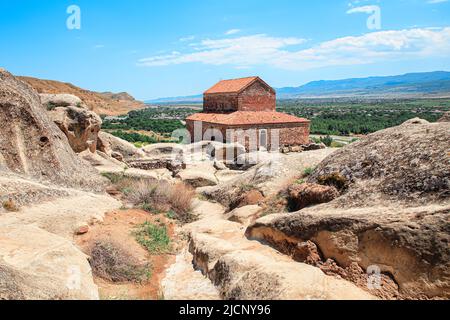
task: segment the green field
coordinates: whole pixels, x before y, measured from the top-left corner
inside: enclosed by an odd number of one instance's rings
[[[450,110],[450,99],[430,99],[428,100],[377,101],[355,102],[305,102],[297,100],[289,100],[278,102],[278,109],[279,111],[302,117],[308,118],[312,121],[311,130],[311,134],[346,136],[356,134],[367,134],[391,127],[399,125],[410,119],[418,117],[433,122],[442,117],[443,113]]]
[[[316,135],[345,136],[367,134],[391,127],[399,125],[407,120],[418,117],[433,122],[442,117],[443,113],[450,110],[450,99],[417,99],[410,100],[347,101],[343,100],[332,101],[322,100],[288,100],[278,101],[277,106],[278,111],[310,119],[312,121],[311,128],[311,133]],[[104,121],[103,128],[113,130],[144,130],[167,135],[178,129],[185,128],[183,120],[190,115],[200,110],[194,108],[174,106],[165,106],[156,108],[156,107],[130,112],[127,119],[122,120]],[[130,139],[130,142],[137,142],[138,136],[128,136],[118,131],[122,138]]]

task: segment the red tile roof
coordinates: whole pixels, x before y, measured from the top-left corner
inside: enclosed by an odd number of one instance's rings
[[[219,82],[205,92],[205,94],[222,93],[237,93],[244,89],[256,80],[260,78],[258,77],[248,77],[246,78],[235,79],[227,80],[223,80]]]
[[[241,125],[268,124],[275,124],[298,123],[309,123],[310,121],[306,119],[278,112],[250,112],[239,111],[231,113],[226,114],[206,113],[197,113],[190,116],[185,120],[198,121],[215,124],[220,124],[236,126]]]

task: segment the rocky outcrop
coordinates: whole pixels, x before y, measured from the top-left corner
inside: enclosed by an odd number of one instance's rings
[[[305,256],[297,252],[308,241],[316,244],[321,260],[314,263],[328,272],[333,269],[341,276],[358,283],[355,272],[359,267],[363,274],[368,270],[380,270],[383,281],[391,285],[373,292],[381,298],[423,298],[450,297],[450,230],[448,220],[450,212],[450,167],[448,153],[450,137],[450,127],[448,123],[432,124],[414,119],[398,127],[381,131],[336,152],[321,163],[309,179],[309,183],[323,183],[340,188],[341,196],[331,202],[302,210],[297,213],[268,216],[260,219],[247,230],[247,237],[267,242],[281,251],[295,257],[303,263]],[[397,292],[392,292],[393,284],[398,287]]]
[[[209,212],[209,206],[206,214],[212,215],[185,227],[190,231],[190,244],[189,249],[193,256],[193,263],[197,270],[201,270],[213,283],[219,291],[222,299],[243,300],[259,300],[263,299],[286,300],[331,299],[343,300],[350,299],[375,299],[372,295],[366,292],[347,281],[326,275],[317,268],[293,261],[290,257],[280,254],[273,249],[256,241],[248,241],[243,235],[245,229],[241,224],[214,218],[213,212]]]
[[[78,153],[88,150],[93,153],[95,153],[97,149],[97,141],[99,132],[101,128],[102,122],[101,118],[93,112],[88,110],[81,102],[76,102],[79,98],[69,95],[41,95],[41,100],[45,106],[46,104],[50,104],[55,107],[49,111],[50,117],[61,130],[66,135],[73,150]],[[76,105],[70,103],[77,103]]]
[[[259,213],[263,210],[260,206],[256,205],[250,205],[242,207],[236,209],[232,211],[227,215],[229,220],[231,221],[240,223],[246,226],[247,226],[254,222],[256,219]]]
[[[67,138],[50,118],[38,95],[33,89],[4,70],[0,70],[0,161],[0,251],[0,299],[98,299],[98,291],[93,279],[87,257],[72,244],[74,233],[81,224],[85,225],[89,222],[101,220],[105,212],[120,207],[120,203],[110,197],[96,192],[104,191],[107,181],[99,175],[97,171],[79,157],[72,149]],[[77,97],[65,96],[60,98],[57,103],[66,104],[78,103]],[[7,209],[15,208],[14,212],[4,212],[5,202]]]
[[[104,180],[86,163],[77,157],[69,145],[66,137],[50,119],[37,94],[31,87],[15,78],[8,72],[0,69],[0,121],[2,125],[0,129],[0,150],[2,167],[7,170],[43,181],[48,181],[67,186],[96,190],[102,190],[104,186]]]
[[[414,206],[419,203],[426,204],[447,200],[450,195],[450,161],[448,155],[450,136],[450,123],[440,123],[432,124],[420,119],[412,119],[400,126],[384,130],[370,135],[366,138],[341,149],[323,161],[307,182],[340,186],[344,188],[349,188],[339,200],[342,206],[351,207],[361,204],[368,205],[371,199],[375,201],[377,196],[386,200],[407,202]]]
[[[253,190],[260,193],[264,197],[275,195],[285,188],[288,182],[300,177],[303,171],[307,168],[316,166],[327,156],[334,152],[334,149],[324,149],[302,153],[295,153],[287,155],[275,153],[269,153],[269,159],[254,166],[240,175],[229,180],[225,180],[215,187],[202,191],[202,194],[209,199],[216,201],[231,209],[244,205],[239,200],[248,192]],[[256,203],[246,203],[250,205]]]
[[[99,298],[97,286],[94,284],[90,267],[85,255],[75,248],[71,242],[33,226],[25,225],[2,225],[2,237],[0,241],[0,300],[67,300],[71,299],[78,300],[91,300]]]
[[[57,107],[66,107],[73,106],[81,108],[88,108],[80,98],[72,94],[40,94],[41,102],[47,109],[47,110],[51,110]]]
[[[218,181],[214,174],[210,172],[199,171],[194,169],[189,169],[191,170],[185,170],[178,173],[176,177],[180,179],[184,182],[190,185],[195,188],[198,188],[210,186],[214,186],[218,184]]]

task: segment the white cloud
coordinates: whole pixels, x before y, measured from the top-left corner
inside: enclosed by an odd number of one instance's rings
[[[428,0],[427,3],[430,4],[435,4],[447,2],[450,0]]]
[[[105,48],[105,45],[101,44],[98,44],[94,46],[94,49],[98,49]]]
[[[225,34],[226,35],[233,35],[238,33],[242,30],[238,29],[230,29],[232,30],[228,30]]]
[[[151,67],[195,63],[202,63],[208,65],[230,65],[236,68],[249,67],[261,65],[290,70],[303,70],[331,66],[341,66],[355,64],[361,65],[390,60],[399,60],[413,58],[446,56],[450,55],[450,27],[445,28],[422,28],[374,32],[359,36],[350,36],[323,42],[305,49],[292,49],[294,45],[304,44],[306,40],[299,38],[281,38],[273,37],[263,34],[234,38],[229,38],[212,40],[208,39],[192,45],[195,52],[174,52],[170,54],[154,56],[139,60],[137,65]]]
[[[193,35],[189,36],[183,37],[179,39],[180,42],[184,42],[191,41],[195,39],[195,36],[191,36]]]
[[[360,13],[364,13],[371,14],[378,10],[379,10],[379,6],[371,5],[367,5],[369,6],[362,6],[353,8],[347,11],[347,14]]]

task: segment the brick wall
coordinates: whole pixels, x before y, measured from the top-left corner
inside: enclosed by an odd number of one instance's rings
[[[202,138],[208,129],[214,128],[221,132],[224,141],[220,142],[237,142],[239,141],[244,144],[248,151],[256,151],[249,149],[252,145],[253,149],[261,144],[260,137],[261,130],[267,130],[267,147],[270,149],[277,147],[303,145],[309,143],[310,127],[310,123],[287,124],[267,125],[251,125],[240,127],[230,127],[222,125],[203,123],[202,128]],[[194,140],[194,122],[191,121],[187,121],[187,128],[191,135],[192,142],[199,142]],[[279,143],[271,140],[274,138],[278,139]],[[219,137],[215,137],[215,141],[220,141]],[[230,129],[235,131],[226,131]],[[254,131],[249,131],[250,129],[254,129]],[[271,130],[279,130],[273,132]]]
[[[204,113],[222,113],[233,112],[238,110],[238,94],[204,94]]]
[[[238,98],[238,107],[239,111],[276,111],[276,96],[275,92],[267,88],[266,86],[259,82],[255,82],[241,93]]]
[[[204,94],[204,113],[224,113],[238,111],[275,111],[276,107],[276,93],[260,82],[256,82],[239,94],[228,93]]]

